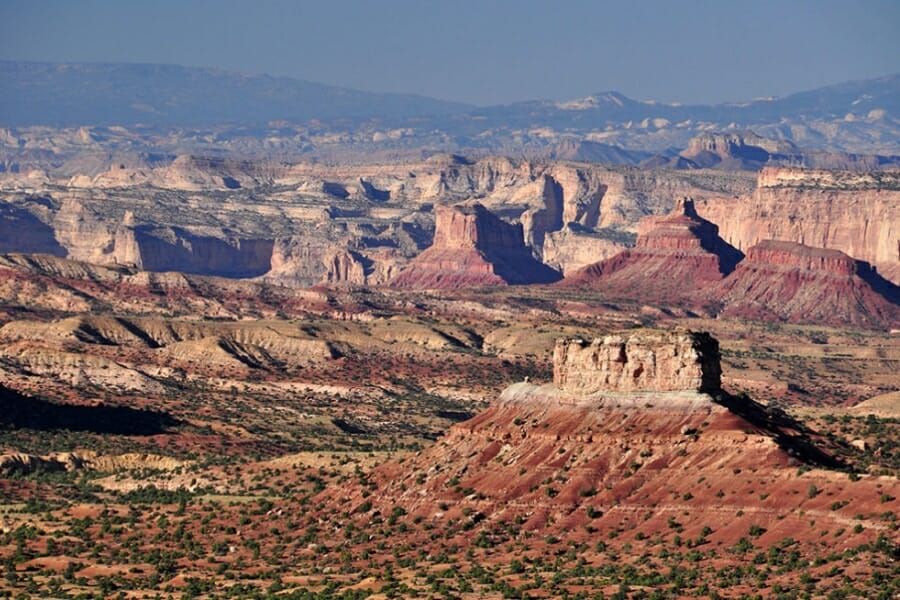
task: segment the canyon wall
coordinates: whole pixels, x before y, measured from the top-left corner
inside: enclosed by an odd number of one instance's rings
[[[757,190],[751,195],[726,199],[708,199],[697,203],[700,214],[717,224],[721,235],[727,242],[740,249],[747,249],[766,239],[785,240],[811,246],[839,250],[854,258],[871,263],[882,275],[900,284],[900,172],[853,173],[807,169],[774,168],[768,167],[759,174]]]

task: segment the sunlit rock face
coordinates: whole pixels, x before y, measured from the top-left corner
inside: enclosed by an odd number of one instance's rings
[[[568,394],[584,395],[602,392],[669,392],[676,391],[717,392],[721,385],[721,367],[718,341],[708,334],[689,331],[661,332],[646,331],[627,335],[611,335],[588,342],[584,340],[559,340],[554,348],[554,384]]]
[[[553,282],[560,278],[559,273],[534,259],[523,239],[522,226],[507,223],[479,204],[436,208],[434,244],[412,261],[392,282],[393,287],[418,289],[459,287],[469,285],[503,285]]]

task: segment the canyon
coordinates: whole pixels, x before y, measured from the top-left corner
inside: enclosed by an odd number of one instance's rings
[[[791,145],[728,133],[703,136],[664,168],[605,165],[568,160],[414,152],[330,160],[191,154],[119,154],[87,127],[62,142],[52,130],[42,140],[61,154],[28,147],[0,176],[0,416],[0,550],[6,569],[0,592],[34,589],[45,595],[219,596],[540,597],[639,595],[846,595],[852,589],[897,594],[897,368],[900,363],[896,173],[863,157],[842,157],[853,170],[775,168],[752,148],[787,157]],[[80,143],[108,149],[108,154],[67,154]],[[572,145],[571,152],[612,151]]]
[[[0,241],[5,252],[43,252],[103,265],[132,264],[151,271],[170,271],[238,277],[259,276],[285,285],[308,286],[323,282],[376,285],[385,283],[434,240],[435,206],[448,206],[473,198],[503,218],[521,222],[523,241],[540,257],[557,270],[570,270],[591,259],[584,250],[623,247],[634,235],[628,231],[640,216],[669,209],[670,195],[681,193],[701,198],[732,190],[749,190],[750,180],[716,173],[694,174],[665,173],[561,163],[537,163],[496,158],[471,161],[455,156],[438,155],[420,163],[347,167],[179,159],[170,164],[137,169],[141,177],[120,175],[131,170],[117,166],[92,177],[78,176],[47,182],[36,188],[25,186],[13,175],[1,176],[0,230],[11,232]],[[222,183],[226,178],[237,183],[229,188]]]
[[[10,253],[43,253],[99,265],[132,267],[145,272],[172,272],[249,279],[296,288],[325,284],[354,286],[445,287],[472,285],[551,283],[565,274],[564,287],[600,290],[607,297],[682,308],[711,315],[728,303],[736,315],[811,321],[803,309],[738,310],[733,294],[705,292],[734,271],[744,252],[770,239],[835,250],[872,265],[858,271],[869,283],[850,283],[848,289],[869,285],[892,305],[899,271],[900,184],[894,171],[842,171],[765,167],[758,175],[710,171],[645,170],[562,162],[546,163],[493,157],[475,162],[456,155],[436,155],[420,163],[356,166],[275,163],[182,157],[170,163],[129,168],[118,164],[93,176],[79,175],[26,190],[16,177],[1,177],[0,250]],[[896,324],[895,310],[874,298],[861,303],[843,302],[832,321],[890,328]],[[727,286],[739,290],[734,278],[755,278],[763,271],[741,268]],[[783,292],[769,291],[769,297],[787,303]],[[811,286],[804,293],[811,303],[816,294]],[[755,263],[770,255],[755,253]]]

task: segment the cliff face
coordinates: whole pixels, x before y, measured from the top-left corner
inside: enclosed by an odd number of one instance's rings
[[[543,207],[529,209],[522,214],[521,219],[526,244],[540,252],[544,248],[545,237],[548,233],[561,229],[563,222],[563,189],[552,177],[544,176],[537,184],[540,191],[540,195],[543,200]]]
[[[480,204],[462,205],[450,208],[438,206],[435,211],[435,232],[433,246],[447,250],[464,249],[515,251],[523,248],[522,225],[511,225],[496,217]]]
[[[698,216],[692,200],[680,200],[669,215],[662,217],[647,217],[639,223],[637,246],[607,259],[588,266],[566,278],[564,286],[597,288],[611,297],[631,298],[647,302],[668,303],[679,303],[697,289],[719,281],[732,270],[743,255],[720,238],[716,226]]]
[[[721,390],[721,371],[718,341],[707,333],[686,332],[650,332],[610,336],[589,343],[583,340],[558,340],[554,350],[554,384],[564,392],[577,395],[585,395],[601,392],[648,392],[691,391],[712,393]]]
[[[53,228],[43,222],[26,209],[15,205],[0,205],[0,253],[22,252],[48,254],[63,257],[67,256],[67,250],[57,241]]]
[[[743,169],[758,170],[771,160],[782,160],[793,156],[799,151],[795,145],[788,141],[763,138],[750,131],[738,133],[706,133],[693,138],[689,142],[687,148],[669,162],[667,167],[697,169],[702,168],[725,169]]]
[[[747,257],[748,264],[752,263],[769,265],[773,267],[781,267],[815,271],[839,275],[853,275],[857,273],[857,261],[840,251],[821,248],[816,248],[782,240],[765,240],[748,250]]]
[[[55,232],[55,236],[61,246],[65,247],[67,251],[67,257],[77,260],[101,264],[113,262],[111,255],[114,250],[114,226],[93,214],[84,204],[76,199],[65,199],[58,211],[52,217],[51,225]]]
[[[243,239],[238,237],[224,238],[202,235],[180,228],[165,228],[150,226],[140,226],[119,231],[117,237],[123,248],[123,259],[118,262],[135,264],[138,268],[149,271],[177,271],[196,274],[211,274],[229,277],[252,277],[264,274],[270,269],[274,240]]]
[[[33,227],[35,242],[10,230],[5,248],[13,252],[51,251],[96,264],[157,264],[164,268],[180,268],[174,258],[204,246],[203,238],[216,238],[229,246],[274,243],[269,279],[294,286],[345,279],[340,265],[329,262],[336,251],[356,253],[364,265],[366,284],[381,284],[430,243],[435,223],[432,208],[476,200],[506,221],[522,223],[522,238],[538,258],[547,246],[555,266],[569,271],[608,256],[608,248],[591,237],[597,228],[613,230],[617,237],[630,235],[640,217],[667,212],[676,196],[687,194],[699,198],[751,189],[745,174],[659,172],[577,163],[525,161],[494,157],[475,161],[456,156],[441,155],[417,162],[343,165],[305,164],[163,155],[139,156],[125,152],[81,157],[49,179],[24,180],[0,172],[1,205],[25,205],[34,218],[51,229],[56,242],[49,245]],[[233,276],[235,272],[260,273],[258,266],[218,271],[219,266],[203,266],[195,256],[186,265],[193,272]],[[547,240],[570,227],[587,236],[561,236],[576,245],[567,248],[558,238],[548,245]],[[157,241],[140,237],[144,229],[157,231],[180,229],[188,234],[151,234]],[[210,241],[208,257],[228,254],[228,250]],[[36,196],[47,200],[47,206],[38,206],[28,200]],[[235,260],[253,261],[243,249]],[[589,257],[590,247],[599,252]],[[350,277],[358,283],[359,272]]]
[[[900,283],[900,174],[887,172],[849,173],[804,169],[766,168],[760,173],[757,189],[752,195],[731,199],[708,200],[700,204],[698,212],[719,225],[720,235],[729,243],[740,249],[747,249],[766,239],[791,241],[810,246],[839,250],[852,257],[870,263],[895,283]]]
[[[746,259],[740,263],[732,274],[717,285],[704,292],[705,297],[716,299],[722,306],[721,315],[767,320],[883,328],[900,327],[900,288],[882,277],[866,263],[855,260],[840,251],[809,247],[792,242],[766,240],[748,250]]]
[[[534,259],[529,250],[524,244],[521,225],[512,225],[503,221],[479,204],[436,208],[434,244],[413,260],[390,284],[395,287],[408,288],[436,288],[469,285],[499,285],[537,283],[550,283],[560,278],[557,272]]]
[[[614,240],[567,227],[562,230],[550,233],[545,237],[542,252],[542,258],[545,263],[561,272],[564,276],[568,276],[589,265],[609,258],[629,248],[624,243],[624,235],[622,240]]]
[[[678,200],[672,212],[664,217],[648,217],[639,223],[636,248],[650,250],[703,250],[719,257],[719,270],[724,274],[731,272],[742,257],[741,253],[723,241],[715,224],[700,217],[697,213],[692,199],[683,198]]]

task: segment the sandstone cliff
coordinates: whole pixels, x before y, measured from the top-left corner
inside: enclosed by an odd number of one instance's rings
[[[717,227],[696,214],[692,200],[682,199],[671,213],[664,217],[648,217],[640,222],[636,247],[622,252],[610,258],[588,266],[566,278],[562,285],[569,287],[598,289],[608,296],[665,304],[681,302],[697,289],[718,281],[733,270],[742,255],[719,237]]]
[[[900,287],[881,277],[865,262],[856,260],[839,251],[811,247],[791,242],[765,240],[747,250],[747,256],[725,280],[698,294],[719,301],[722,316],[843,326],[849,325],[890,329],[900,326]]]
[[[435,288],[474,285],[497,285],[539,283],[550,283],[560,278],[557,272],[534,259],[524,242],[521,225],[512,225],[501,220],[478,203],[471,205],[461,205],[450,208],[436,207],[434,244],[412,261],[390,284],[395,287],[408,288]]]
[[[434,226],[433,206],[475,201],[509,221],[522,223],[522,237],[535,256],[541,257],[548,239],[567,228],[586,233],[586,237],[562,235],[548,245],[555,266],[568,271],[603,258],[609,250],[591,236],[599,230],[629,236],[640,217],[669,211],[676,196],[687,194],[699,198],[749,189],[743,175],[698,171],[687,174],[564,162],[543,162],[492,157],[474,161],[451,155],[438,155],[415,162],[377,163],[347,166],[312,163],[287,164],[271,161],[245,161],[184,155],[177,157],[109,153],[82,159],[66,168],[67,177],[43,182],[31,181],[25,190],[20,179],[0,176],[0,183],[7,191],[0,200],[0,215],[20,214],[9,219],[30,230],[29,235],[7,235],[5,250],[12,252],[49,252],[99,264],[129,264],[233,277],[264,274],[269,280],[295,286],[342,280],[348,273],[330,259],[342,252],[352,253],[363,266],[364,276],[352,269],[351,281],[368,285],[384,283],[429,243]],[[265,270],[263,255],[271,244],[270,268]],[[584,244],[599,250],[591,261]]]
[[[542,259],[544,263],[561,272],[564,276],[568,276],[589,265],[609,258],[625,250],[634,244],[633,235],[623,234],[607,237],[595,231],[566,226],[562,230],[548,233],[544,239],[542,251]]]
[[[66,249],[66,256],[74,259],[100,264],[113,262],[111,255],[114,250],[114,238],[113,225],[95,214],[83,202],[76,198],[68,198],[62,202],[58,211],[53,215],[51,224],[60,245]],[[31,250],[16,250],[20,252]]]
[[[42,221],[25,207],[12,204],[5,207],[0,207],[0,253],[20,252],[22,248],[27,248],[29,252],[66,256],[68,250],[59,243],[51,226]]]
[[[708,334],[685,331],[675,332],[640,332],[627,335],[612,335],[596,339],[590,343],[583,340],[559,340],[553,350],[554,384],[568,394],[587,395],[599,392],[665,392],[674,391],[719,392],[721,385],[721,372],[718,341]]]
[[[705,217],[718,224],[721,236],[729,243],[740,249],[747,249],[766,239],[785,240],[811,246],[838,250],[872,265],[895,283],[900,283],[900,174],[889,172],[851,173],[805,169],[766,168],[759,175],[757,189],[753,194],[736,198],[701,201],[697,209]]]

